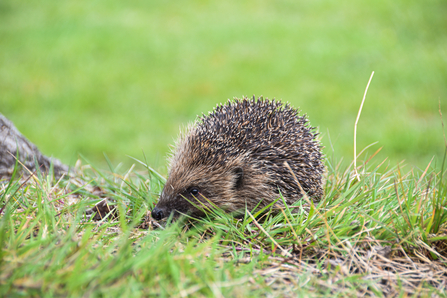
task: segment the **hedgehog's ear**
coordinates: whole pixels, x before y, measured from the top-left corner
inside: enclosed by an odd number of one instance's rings
[[[233,172],[235,177],[234,184],[234,189],[237,190],[242,187],[243,183],[243,169],[239,167],[235,168],[234,167]]]

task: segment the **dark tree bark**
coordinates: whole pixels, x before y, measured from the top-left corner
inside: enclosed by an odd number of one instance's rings
[[[35,164],[35,159],[39,167],[39,171],[47,173],[50,169],[50,164],[54,165],[53,166],[55,177],[59,177],[63,174],[68,172],[68,166],[67,166],[57,159],[48,157],[42,154],[35,145],[25,138],[9,120],[0,113],[0,177],[9,177],[12,175],[16,161],[16,156],[18,155],[20,161],[26,168],[32,172],[36,171]],[[20,166],[22,173],[26,175],[30,173],[27,170]]]

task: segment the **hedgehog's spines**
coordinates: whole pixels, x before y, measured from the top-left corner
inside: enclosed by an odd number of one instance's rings
[[[250,98],[246,97],[230,99],[224,104],[220,103],[208,115],[202,114],[191,128],[184,133],[177,143],[175,152],[171,159],[171,164],[167,183],[177,190],[164,189],[158,205],[176,209],[176,191],[181,192],[192,185],[200,188],[214,204],[225,206],[231,210],[236,210],[246,205],[250,208],[260,204],[264,207],[277,198],[280,191],[288,203],[292,203],[302,196],[292,175],[283,163],[287,161],[301,185],[310,197],[316,200],[322,196],[322,176],[324,168],[322,160],[321,146],[317,137],[319,133],[309,124],[306,114],[299,116],[299,110],[291,107],[289,103],[283,103],[278,100],[254,96]],[[240,187],[236,187],[229,181],[236,181]]]

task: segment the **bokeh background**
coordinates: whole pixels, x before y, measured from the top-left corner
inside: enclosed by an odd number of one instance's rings
[[[367,151],[371,154],[383,146],[376,160],[380,161],[387,157],[392,166],[405,159],[408,166],[425,167],[434,155],[439,164],[445,150],[441,120],[438,110],[439,102],[447,116],[447,0],[431,0],[299,1],[293,0],[257,1],[232,0],[222,1],[165,1],[158,0],[130,1],[102,0],[32,1],[0,0],[0,111],[15,123],[19,130],[38,146],[46,154],[60,158],[63,162],[73,165],[80,153],[96,164],[105,164],[104,153],[114,162],[129,165],[133,162],[127,155],[143,160],[143,151],[150,165],[166,174],[165,157],[181,127],[229,98],[254,95],[285,100],[308,114],[312,124],[320,129],[326,154],[338,160],[351,161],[353,152],[353,127],[366,84],[372,71],[375,71],[358,127],[358,149],[379,141]]]

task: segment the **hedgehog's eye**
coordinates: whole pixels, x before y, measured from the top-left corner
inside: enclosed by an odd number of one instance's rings
[[[195,187],[191,187],[189,191],[191,195],[196,196],[199,194],[199,189]]]

